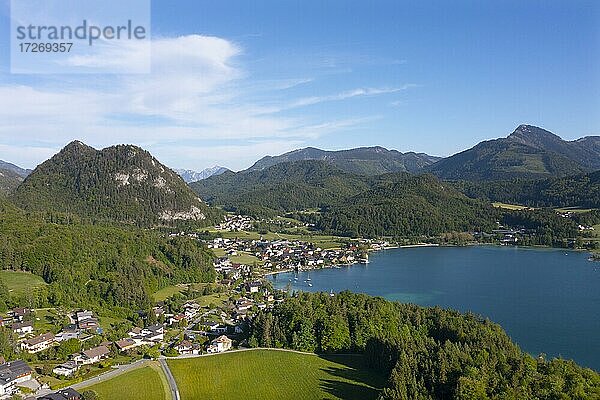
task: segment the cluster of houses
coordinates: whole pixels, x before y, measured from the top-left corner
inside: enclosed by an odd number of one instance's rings
[[[170,316],[168,320],[169,325],[174,326],[178,326],[180,322],[185,321],[189,322],[196,318],[200,312],[201,306],[193,301],[189,301],[184,304],[180,313]],[[159,310],[159,307],[154,308]]]
[[[231,349],[233,341],[225,335],[221,335],[210,342],[210,343],[206,348],[206,352],[210,354],[223,352]],[[202,350],[202,346],[200,344],[194,343],[187,339],[185,339],[178,344],[174,347],[177,352],[181,355],[196,355],[201,354]]]
[[[66,326],[56,335],[50,332],[45,333],[32,337],[34,330],[33,322],[23,320],[32,313],[29,309],[21,308],[16,308],[9,313],[14,322],[11,325],[12,332],[18,335],[20,339],[19,343],[21,350],[25,351],[31,354],[39,353],[48,349],[56,343],[71,339],[76,339],[83,341],[91,337],[92,333],[96,334],[102,332],[97,319],[93,316],[92,312],[85,310],[76,312],[75,317],[70,317],[73,323]]]
[[[2,359],[0,365],[0,398],[8,398],[19,393],[19,386],[24,385],[33,380],[33,370],[25,361],[21,360],[6,362]],[[83,400],[83,396],[78,392],[71,388],[66,388],[38,397],[32,397],[27,399],[40,400]]]
[[[144,345],[153,346],[161,343],[164,339],[164,326],[161,324],[156,324],[143,328],[135,327],[128,333],[128,337],[115,342],[116,347],[120,351],[126,351]]]
[[[368,261],[368,255],[355,244],[350,244],[340,249],[323,249],[309,242],[284,240],[260,240],[215,238],[208,244],[208,248],[224,249],[227,255],[235,255],[240,252],[250,253],[262,261],[265,268],[270,269],[313,269],[336,265],[345,265]],[[236,275],[243,276],[245,266],[231,263],[225,258],[220,258],[213,264],[216,270],[231,279],[236,279]]]
[[[253,228],[253,223],[252,219],[248,216],[240,215],[227,215],[222,223],[215,226],[215,229],[221,231],[238,231],[249,230]]]

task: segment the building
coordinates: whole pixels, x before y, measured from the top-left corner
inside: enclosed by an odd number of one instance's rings
[[[148,345],[152,346],[153,345],[161,342],[164,338],[164,327],[159,324],[155,324],[142,329],[135,326],[128,334],[135,344],[135,346]]]
[[[110,351],[108,347],[102,345],[82,352],[74,358],[75,362],[80,365],[84,365],[93,364],[109,357]]]
[[[175,348],[178,352],[178,353],[182,355],[189,354],[193,354],[195,355],[200,354],[201,350],[199,345],[193,343],[188,340],[184,340],[178,344]]]
[[[71,388],[65,388],[67,389],[62,389],[54,393],[48,394],[37,398],[37,400],[82,400],[83,398],[81,394]]]
[[[53,373],[59,375],[66,376],[70,376],[76,372],[79,368],[79,367],[75,361],[68,361],[64,363],[57,366],[53,369]]]
[[[32,354],[46,350],[50,347],[55,343],[55,339],[54,334],[50,332],[43,334],[27,340],[21,343],[21,348],[26,351]]]
[[[34,329],[33,328],[33,324],[30,322],[16,322],[18,323],[13,323],[11,326],[13,333],[17,334],[20,336],[25,336],[25,335],[33,333]]]
[[[134,340],[130,338],[126,338],[115,342],[115,344],[119,350],[120,351],[126,351],[135,347],[136,347],[136,344]]]
[[[207,351],[209,353],[218,353],[226,351],[232,348],[232,340],[227,337],[228,336],[222,335],[212,341],[210,345],[208,346]]]
[[[0,396],[6,396],[14,394],[17,391],[16,384],[32,379],[32,370],[27,363],[21,360],[15,360],[17,361],[8,362],[0,365]]]
[[[29,315],[31,312],[29,309],[20,307],[19,308],[15,308],[9,313],[13,318],[13,319],[17,321],[22,322],[25,316]]]
[[[260,289],[261,285],[261,282],[259,281],[254,281],[246,284],[246,291],[250,293],[258,293]]]

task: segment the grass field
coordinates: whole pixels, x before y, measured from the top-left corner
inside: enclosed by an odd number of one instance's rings
[[[81,392],[88,390],[93,390],[98,393],[100,399],[121,400],[171,400],[167,381],[158,363],[154,363],[150,366],[142,367],[118,376],[107,381],[96,384],[79,390]]]
[[[506,209],[511,210],[521,210],[529,208],[529,207],[524,206],[520,205],[512,204],[505,203],[496,202],[492,203],[494,207]]]
[[[26,272],[7,271],[3,270],[5,271],[0,271],[0,278],[6,285],[11,293],[21,294],[26,293],[36,288],[44,286],[46,284],[42,278],[36,275]]]
[[[369,372],[364,368],[362,356],[320,356],[272,350],[256,350],[250,351],[227,353],[219,355],[168,361],[169,366],[177,382],[182,400],[210,399],[214,400],[225,399],[287,399],[310,400],[333,399],[364,400],[375,399],[386,380],[385,377]]]
[[[175,285],[173,286],[168,286],[153,293],[152,296],[153,297],[155,301],[160,302],[158,301],[163,301],[168,298],[177,293],[180,293],[186,290],[186,286],[182,285]]]
[[[238,254],[234,256],[228,256],[228,257],[232,263],[237,263],[249,265],[253,265],[255,263],[262,266],[263,262],[253,255],[249,253],[245,252],[238,252]],[[225,249],[213,249],[214,254],[218,257],[222,257],[226,256]]]

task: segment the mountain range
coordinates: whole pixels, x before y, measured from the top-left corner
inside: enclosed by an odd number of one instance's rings
[[[20,176],[24,178],[32,172],[32,170],[22,168],[11,163],[4,161],[0,160],[0,170],[7,170],[11,171]]]
[[[227,209],[260,217],[292,213],[298,218],[312,223],[322,231],[347,236],[409,235],[428,235],[457,230],[472,230],[484,227],[489,228],[494,225],[494,211],[488,203],[471,199],[432,175],[415,175],[401,172],[376,175],[360,175],[347,172],[326,161],[318,160],[301,160],[280,163],[261,170],[249,170],[236,173],[230,172],[204,180],[192,183],[191,187],[211,204],[223,206]]]
[[[226,168],[219,166],[212,166],[214,167],[207,168],[199,172],[193,170],[179,169],[174,170],[177,174],[181,176],[186,183],[189,183],[205,179],[215,175],[219,175],[230,170]]]
[[[347,172],[362,175],[375,175],[393,172],[408,172],[415,173],[427,166],[439,160],[441,158],[421,153],[412,152],[402,153],[396,150],[389,150],[379,146],[374,147],[366,147],[336,151],[327,151],[311,147],[296,150],[277,156],[266,156],[256,162],[248,171],[263,170],[274,165],[286,162],[306,160],[320,160],[331,164]]]
[[[138,147],[130,145],[119,145],[97,150],[78,141],[73,141],[57,154],[37,167],[19,186],[11,196],[15,204],[23,209],[58,212],[67,212],[90,218],[139,223],[165,223],[179,221],[192,221],[208,223],[216,213],[195,195],[195,194],[177,174],[159,162],[146,151]]]
[[[198,196],[205,199],[211,204],[254,214],[270,214],[316,208],[330,210],[332,206],[345,204],[352,209],[354,202],[366,206],[369,191],[390,179],[408,184],[406,174],[430,173],[442,180],[455,181],[454,187],[471,196],[495,201],[512,198],[525,200],[529,204],[545,204],[543,197],[550,196],[562,205],[596,205],[597,174],[585,175],[600,168],[600,136],[591,136],[572,141],[566,141],[544,129],[529,125],[520,125],[508,137],[481,142],[472,148],[443,159],[422,153],[404,153],[379,147],[367,147],[337,151],[327,151],[309,147],[280,155],[263,157],[247,170],[235,173],[222,167],[214,167],[201,172],[179,171],[186,181],[195,181],[188,186],[180,176],[159,162],[146,151],[136,146],[120,145],[97,150],[77,141],[72,142],[52,158],[30,171],[5,162],[0,163],[0,193],[8,194],[16,205],[27,210],[70,212],[89,218],[141,223],[163,223],[184,220],[206,223],[220,215],[220,211],[205,204]],[[577,193],[567,190],[569,185],[577,187]],[[403,185],[392,185],[397,190],[406,190]],[[382,196],[372,193],[373,202]],[[392,197],[392,192],[380,190]],[[561,196],[560,191],[571,194]]]

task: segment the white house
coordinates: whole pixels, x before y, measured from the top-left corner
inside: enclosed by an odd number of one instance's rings
[[[210,345],[208,346],[207,351],[209,353],[218,353],[226,351],[232,348],[232,340],[227,337],[228,336],[222,335],[212,341]]]
[[[57,366],[53,369],[53,373],[64,376],[70,376],[76,372],[79,368],[79,367],[75,361],[68,361],[64,363]]]
[[[52,346],[55,342],[54,334],[48,332],[25,341],[21,343],[21,348],[31,354],[37,353],[45,350]]]

